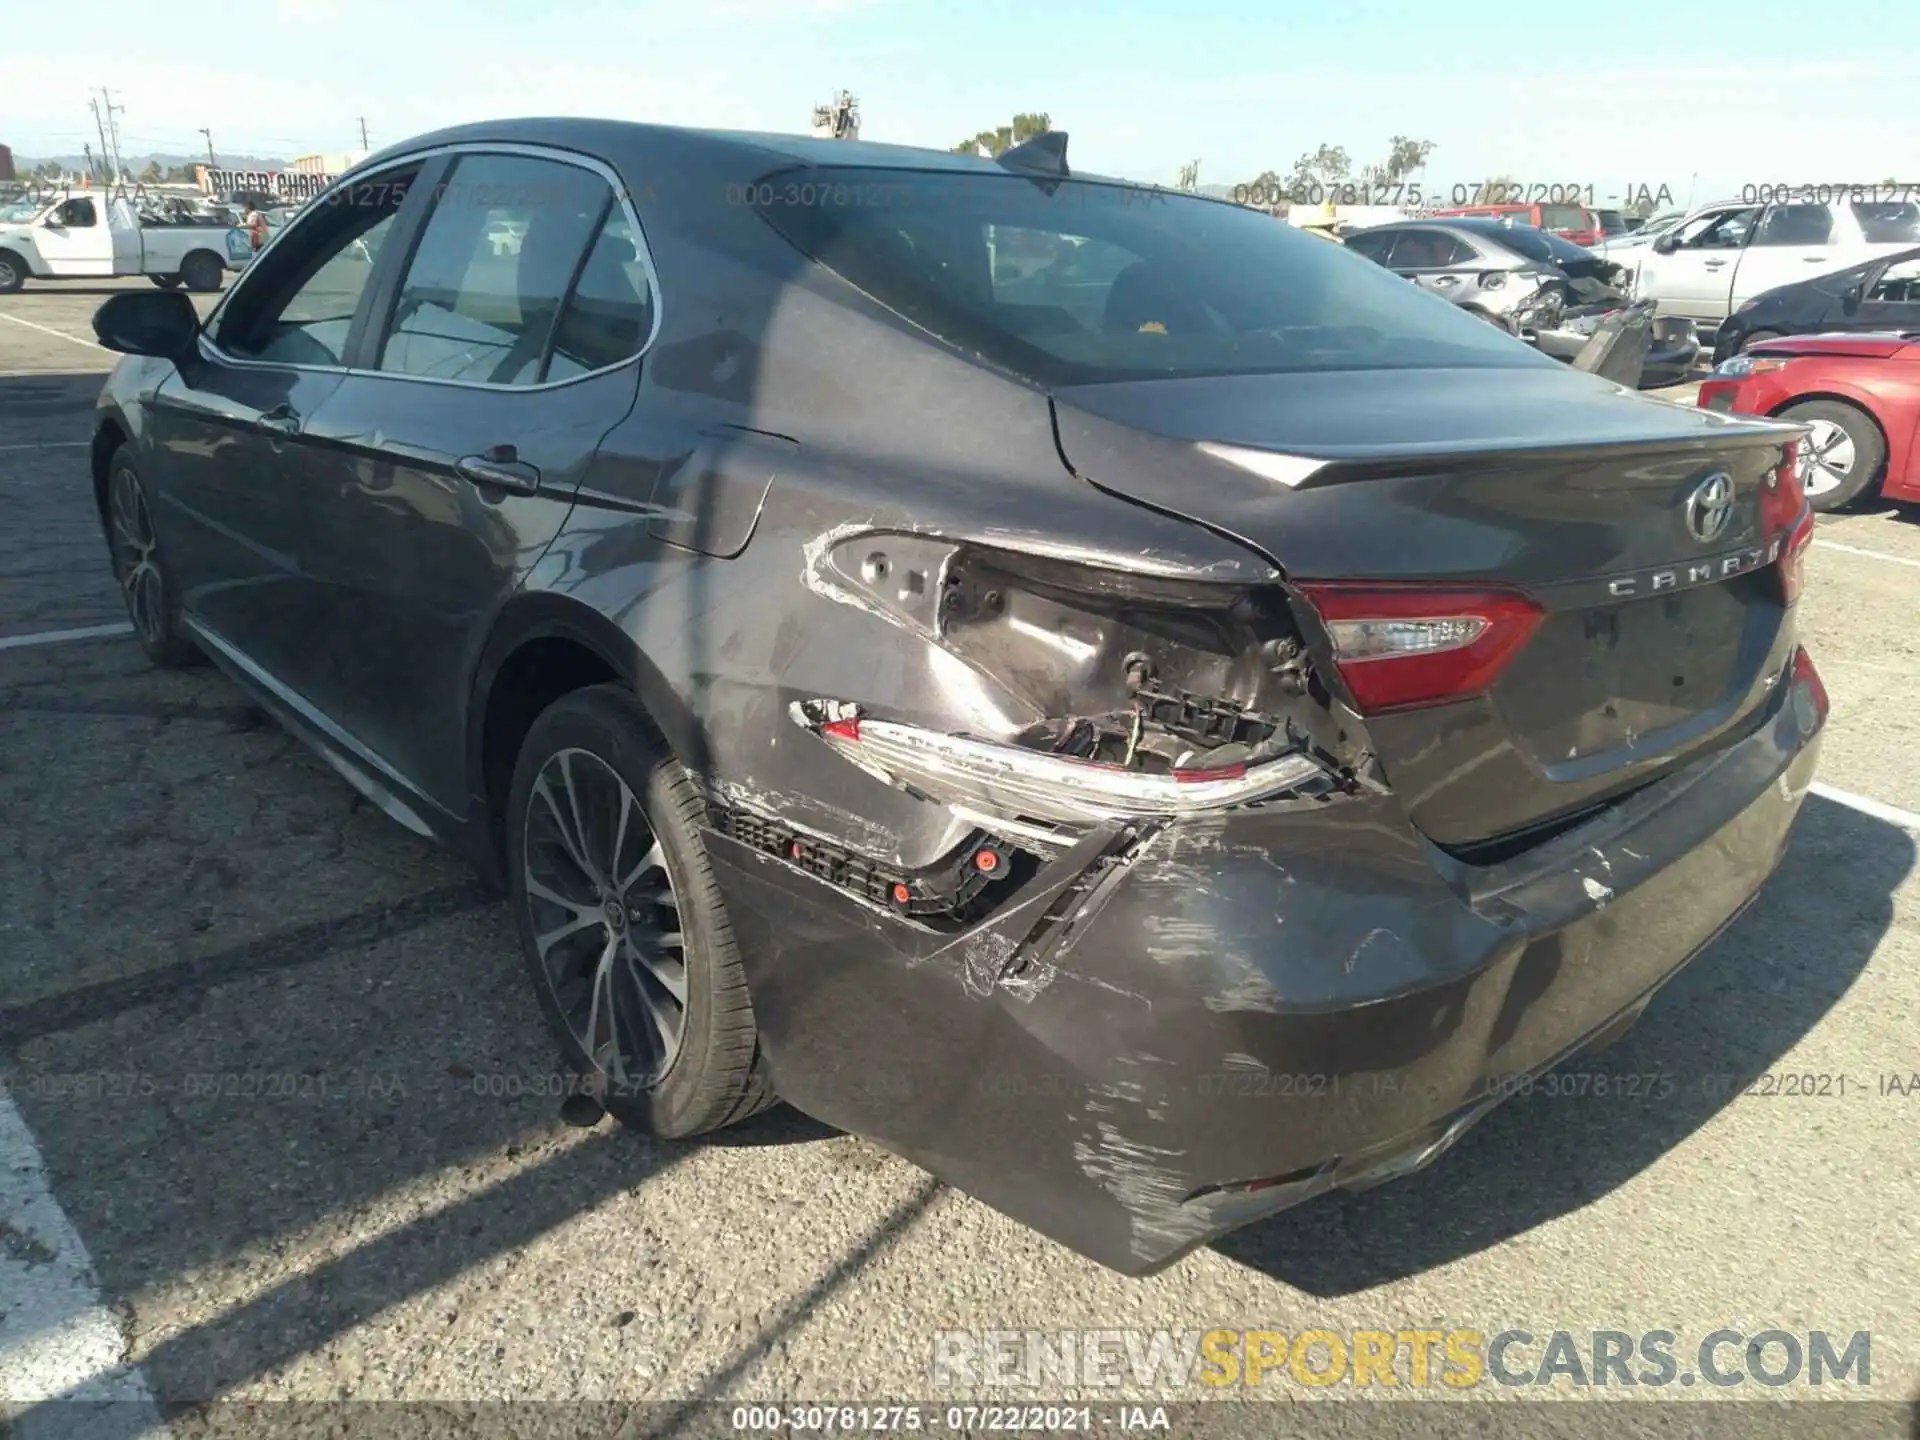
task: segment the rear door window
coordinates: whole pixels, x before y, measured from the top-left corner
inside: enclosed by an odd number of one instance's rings
[[[1768,207],[1750,243],[1758,247],[1826,245],[1833,241],[1833,215],[1826,204],[1777,204]]]
[[[563,299],[589,250],[601,234],[612,203],[612,189],[596,172],[560,162],[518,155],[461,155],[435,201],[401,283],[377,366],[388,373],[466,383],[523,386],[540,382]]]
[[[654,329],[655,284],[644,246],[621,209],[613,207],[596,238],[555,327],[550,358],[543,379],[548,382],[574,378],[621,363],[642,352]]]
[[[1399,270],[1445,268],[1456,265],[1470,263],[1477,258],[1473,252],[1446,232],[1420,229],[1402,231],[1395,241],[1388,264],[1391,268]]]

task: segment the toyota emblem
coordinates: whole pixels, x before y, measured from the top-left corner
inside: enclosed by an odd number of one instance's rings
[[[1689,533],[1700,543],[1712,543],[1726,528],[1733,511],[1733,482],[1727,472],[1716,472],[1704,478],[1691,493],[1685,504],[1685,520]]]

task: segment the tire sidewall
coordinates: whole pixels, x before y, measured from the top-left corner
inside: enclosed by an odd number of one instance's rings
[[[1783,332],[1767,329],[1758,329],[1742,336],[1737,349],[1732,353],[1745,354],[1754,346],[1775,339],[1781,338]]]
[[[21,289],[29,273],[23,261],[16,255],[8,251],[0,251],[0,294],[15,293]]]
[[[713,984],[717,965],[734,960],[732,935],[707,905],[705,848],[696,827],[688,823],[679,801],[693,786],[635,702],[605,685],[564,696],[534,721],[517,759],[506,815],[509,894],[517,935],[538,999],[571,1068],[608,1112],[628,1124],[668,1137],[706,1128],[695,1120],[702,1077],[708,1070],[714,1042]],[[688,974],[687,1010],[681,1046],[666,1074],[648,1090],[616,1093],[571,1032],[539,957],[525,887],[525,824],[533,787],[542,767],[558,751],[570,748],[586,750],[614,770],[633,792],[662,850],[678,907]]]

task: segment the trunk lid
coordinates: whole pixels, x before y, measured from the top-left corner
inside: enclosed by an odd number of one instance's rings
[[[1109,492],[1200,523],[1261,550],[1290,580],[1495,585],[1522,590],[1547,612],[1537,630],[1485,694],[1443,705],[1368,717],[1369,742],[1417,827],[1470,859],[1626,792],[1751,728],[1791,652],[1792,632],[1775,562],[1795,521],[1771,480],[1799,427],[1727,417],[1643,398],[1557,364],[1547,368],[1262,375],[1060,388],[1053,397],[1062,458],[1075,473]],[[1714,475],[1725,475],[1731,501],[1719,526],[1689,527],[1696,492]],[[1306,616],[1307,639],[1330,674],[1331,648]]]

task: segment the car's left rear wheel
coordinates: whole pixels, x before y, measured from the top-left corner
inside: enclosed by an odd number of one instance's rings
[[[167,668],[185,668],[203,659],[196,646],[186,638],[180,625],[177,590],[163,558],[144,487],[133,462],[129,447],[122,446],[110,460],[106,518],[114,577],[120,586],[136,638],[154,664]]]
[[[533,723],[517,763],[506,816],[512,904],[524,954],[543,1010],[584,1090],[623,1123],[666,1137],[692,1136],[745,1118],[774,1101],[762,1067],[740,958],[700,834],[705,802],[632,697],[614,686],[596,686],[561,697]]]

